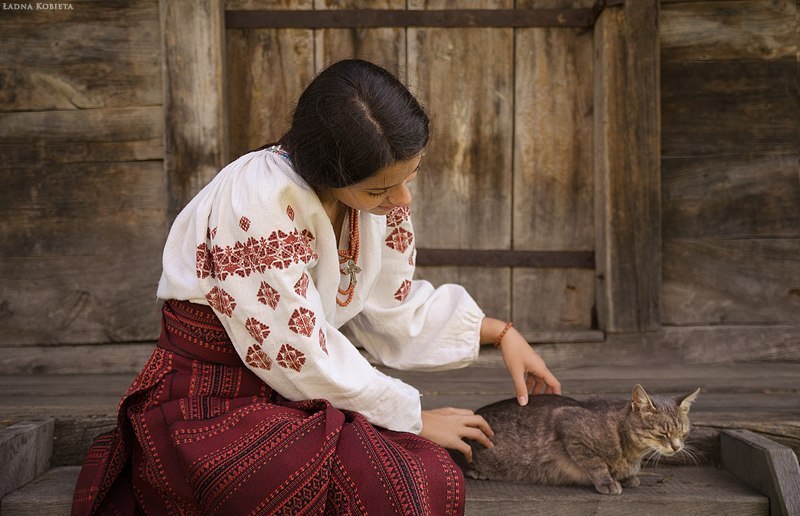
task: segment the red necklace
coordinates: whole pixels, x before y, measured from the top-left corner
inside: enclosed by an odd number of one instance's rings
[[[338,250],[340,266],[345,265],[339,269],[342,275],[349,276],[349,284],[347,289],[343,290],[339,287],[338,292],[341,296],[346,296],[343,302],[337,296],[337,304],[343,307],[349,305],[352,300],[357,281],[357,274],[362,271],[356,264],[358,260],[359,250],[359,230],[358,211],[350,207],[349,212],[349,239],[348,250]]]

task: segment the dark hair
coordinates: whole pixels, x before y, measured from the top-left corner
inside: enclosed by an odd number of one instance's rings
[[[340,61],[328,67],[316,76],[301,95],[293,115],[291,127],[280,142],[289,153],[297,173],[316,190],[341,187],[362,181],[394,162],[408,160],[421,152],[427,144],[429,136],[429,118],[411,93],[398,79],[385,69],[370,62],[355,59]]]

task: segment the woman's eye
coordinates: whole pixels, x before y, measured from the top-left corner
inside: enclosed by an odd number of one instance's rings
[[[373,192],[367,192],[368,194],[369,195],[373,197],[379,197],[384,196],[386,192],[384,192],[386,191],[377,193]]]

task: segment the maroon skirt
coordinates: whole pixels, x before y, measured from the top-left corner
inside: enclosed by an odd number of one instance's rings
[[[419,436],[377,428],[358,413],[339,410],[323,399],[292,402],[283,399],[243,365],[219,320],[209,307],[180,301],[164,303],[161,335],[156,350],[120,402],[117,428],[96,438],[88,453],[76,485],[72,514],[380,514],[462,514],[464,509],[464,480],[461,472],[443,448]]]

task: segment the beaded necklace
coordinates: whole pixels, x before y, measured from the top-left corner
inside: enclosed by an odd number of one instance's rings
[[[342,301],[337,296],[337,304],[343,307],[349,305],[352,300],[357,281],[357,274],[362,271],[356,264],[358,260],[359,250],[359,230],[358,211],[350,207],[349,212],[349,238],[348,249],[338,251],[340,266],[345,265],[340,269],[340,273],[345,276],[349,276],[349,284],[347,289],[343,290],[339,288],[338,293],[347,298]]]

